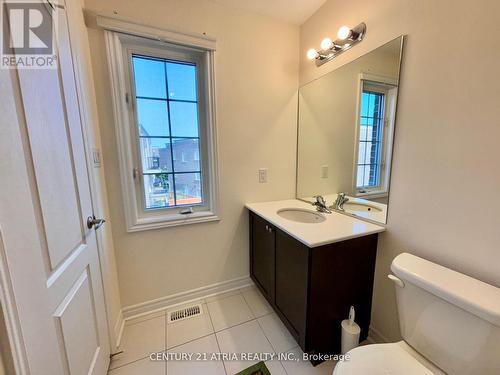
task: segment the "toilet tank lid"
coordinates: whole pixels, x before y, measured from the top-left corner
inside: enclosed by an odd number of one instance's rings
[[[391,265],[392,272],[401,279],[414,285],[491,323],[500,327],[500,289],[489,284],[413,255],[406,253],[402,253],[395,258]]]

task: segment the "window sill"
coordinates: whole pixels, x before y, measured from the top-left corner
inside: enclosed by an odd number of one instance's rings
[[[362,198],[383,198],[388,197],[388,193],[387,191],[379,190],[375,190],[373,191],[362,193],[357,193],[356,192],[355,197]]]
[[[192,214],[185,215],[179,214],[171,214],[167,216],[161,216],[138,218],[136,222],[127,226],[127,232],[136,232],[170,227],[193,224],[214,221],[220,221],[220,217],[213,212],[209,211],[205,211],[203,212],[196,212]]]

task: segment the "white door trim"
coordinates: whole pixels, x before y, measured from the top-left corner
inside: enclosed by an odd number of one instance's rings
[[[104,164],[101,162],[101,177],[99,169],[94,166],[92,156],[94,150],[102,150],[98,126],[97,109],[89,43],[83,16],[83,8],[80,1],[68,1],[66,5],[68,17],[74,20],[69,24],[71,41],[73,48],[73,62],[77,95],[83,132],[83,137],[89,180],[92,207],[96,217],[105,218],[110,214],[107,200],[107,190],[104,178]],[[116,316],[112,316],[112,308],[113,300],[110,296],[118,292],[118,279],[112,277],[117,274],[110,275],[109,268],[115,268],[114,257],[114,249],[111,231],[111,224],[109,220],[101,230],[96,232],[97,246],[100,262],[101,271],[105,302],[105,306],[111,347],[111,353],[115,351],[119,343],[123,318],[120,305],[116,307],[119,312]],[[81,39],[78,44],[77,36]],[[80,48],[74,48],[77,44]],[[94,122],[96,126],[92,127]]]
[[[2,309],[9,343],[11,352],[11,357],[16,374],[21,375],[28,374],[27,369],[29,368],[26,355],[24,348],[24,344],[20,327],[16,305],[14,295],[12,289],[12,285],[8,269],[6,259],[5,249],[1,227],[0,228],[0,308]]]

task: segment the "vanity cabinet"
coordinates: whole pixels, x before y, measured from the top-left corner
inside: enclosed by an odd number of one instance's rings
[[[254,281],[258,286],[264,296],[269,300],[274,300],[275,282],[274,278],[275,276],[275,229],[268,222],[256,215],[251,219],[251,244],[252,254],[250,264],[251,274]]]
[[[310,248],[254,213],[250,211],[250,273],[253,280],[304,352],[315,354],[339,354],[341,349],[341,321],[347,318],[350,306],[354,306],[356,311],[356,321],[361,327],[360,341],[367,338],[370,321],[375,264],[378,234],[373,234],[321,246]]]

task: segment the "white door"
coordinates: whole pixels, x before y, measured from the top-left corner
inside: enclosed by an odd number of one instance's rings
[[[93,217],[88,174],[71,52],[67,18],[64,7],[60,6],[54,14],[58,18],[56,55],[58,62],[58,69],[37,69],[1,70],[0,75],[0,122],[0,265],[3,270],[4,288],[13,308],[11,312],[21,329],[10,334],[18,356],[16,365],[21,372],[36,375],[83,374],[105,374],[109,363],[109,342],[95,230],[87,226],[87,217]]]

